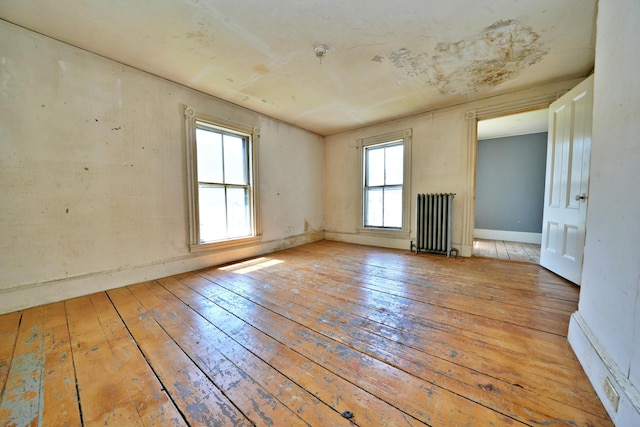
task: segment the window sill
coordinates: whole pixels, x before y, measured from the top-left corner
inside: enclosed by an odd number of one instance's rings
[[[190,245],[189,248],[190,252],[199,252],[220,250],[237,247],[250,245],[258,243],[261,241],[261,236],[253,236],[251,237],[241,238],[205,243]]]

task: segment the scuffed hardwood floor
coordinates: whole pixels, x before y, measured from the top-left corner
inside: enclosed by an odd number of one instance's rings
[[[528,262],[539,264],[540,260],[540,244],[525,243],[495,240],[479,239],[475,238],[473,245],[473,255],[476,256]]]
[[[234,264],[173,276],[0,316],[0,424],[4,426],[48,425],[128,425],[393,426],[612,426],[565,337],[570,314],[577,308],[578,288],[535,265],[482,258],[454,258],[322,241]]]

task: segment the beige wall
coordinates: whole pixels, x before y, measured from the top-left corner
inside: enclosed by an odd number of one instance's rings
[[[361,151],[357,146],[358,140],[410,128],[413,133],[412,143],[411,214],[411,236],[415,236],[415,203],[413,199],[417,193],[457,193],[454,202],[453,245],[465,256],[471,255],[472,250],[475,186],[475,152],[477,145],[475,130],[476,120],[525,110],[541,103],[545,108],[550,101],[578,83],[580,79],[547,85],[538,88],[460,105],[456,107],[443,109],[331,136],[325,138],[325,237],[329,239],[398,248],[409,249],[412,238],[397,239],[386,237],[375,237],[357,233],[360,216],[361,178],[359,174],[359,158]]]
[[[640,48],[637,25],[640,20],[640,3],[636,0],[599,0],[594,87],[594,109],[587,231],[579,310],[572,318],[569,338],[591,381],[613,419],[620,426],[640,426],[640,245],[640,193],[637,186],[640,181],[640,107],[638,71],[640,67]],[[615,411],[603,392],[605,378],[610,378],[621,398],[619,410]]]
[[[266,252],[322,237],[323,219],[322,214],[323,138],[214,98],[0,21],[0,312],[4,312]],[[263,239],[262,245],[196,255],[188,252],[187,204],[183,104],[224,120],[260,127],[259,157]]]

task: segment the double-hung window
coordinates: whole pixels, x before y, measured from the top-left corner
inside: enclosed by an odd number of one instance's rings
[[[386,143],[365,147],[365,181],[364,190],[365,208],[364,223],[365,227],[372,227],[398,229],[402,229],[402,210],[403,166],[403,146],[402,141],[393,141]]]
[[[409,233],[409,193],[411,138],[411,130],[406,130],[388,135],[361,140],[362,152],[362,222],[361,231],[368,231],[388,233]]]
[[[229,127],[212,120],[207,120],[195,114],[188,114],[190,108],[186,107],[188,160],[190,188],[190,218],[191,250],[212,249],[240,244],[251,243],[258,235],[255,178],[256,173],[254,152],[256,129],[243,130],[237,126]]]

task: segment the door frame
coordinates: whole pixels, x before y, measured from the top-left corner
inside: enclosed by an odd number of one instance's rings
[[[575,84],[569,88],[554,92],[480,108],[467,110],[465,114],[467,126],[467,173],[465,186],[468,190],[463,196],[463,210],[461,256],[469,256],[473,255],[473,244],[475,224],[476,175],[477,169],[477,151],[478,147],[477,126],[478,121],[544,108],[548,108],[551,103],[569,91]]]

